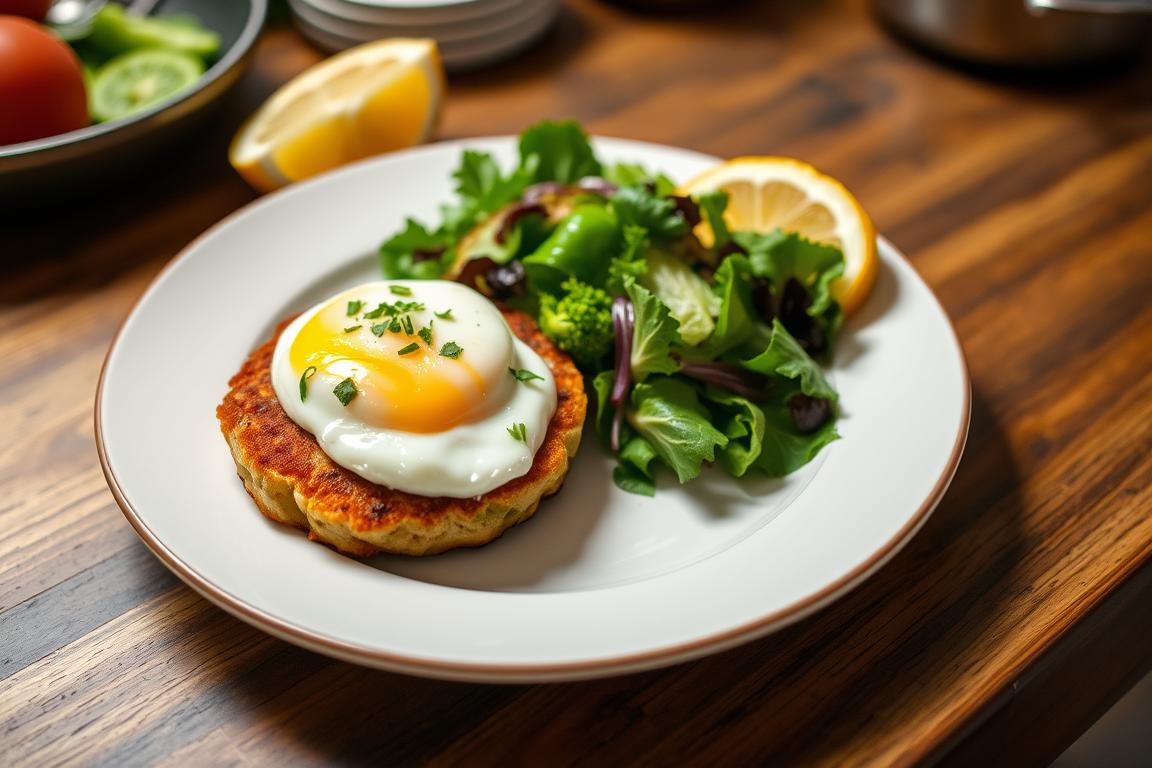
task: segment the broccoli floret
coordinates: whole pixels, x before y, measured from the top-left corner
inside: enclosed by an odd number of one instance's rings
[[[569,353],[580,366],[588,368],[597,368],[603,363],[613,344],[614,334],[611,312],[612,298],[606,291],[570,277],[560,285],[565,294],[561,298],[543,293],[540,299],[539,323],[543,332],[563,350]]]

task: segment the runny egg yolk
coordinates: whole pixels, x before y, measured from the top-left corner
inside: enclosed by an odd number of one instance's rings
[[[462,355],[455,359],[438,354],[442,345],[449,337],[435,329],[431,346],[418,336],[386,331],[378,337],[370,331],[372,323],[388,322],[390,317],[371,321],[347,317],[343,297],[337,297],[310,318],[300,329],[289,350],[289,361],[294,370],[302,372],[312,367],[337,379],[352,378],[359,393],[346,409],[357,419],[376,427],[419,433],[441,432],[485,414],[496,382],[490,381]],[[420,330],[427,321],[417,314],[411,314],[415,327]],[[419,344],[415,351],[402,355],[398,353],[413,343]],[[359,324],[359,330],[345,330]]]

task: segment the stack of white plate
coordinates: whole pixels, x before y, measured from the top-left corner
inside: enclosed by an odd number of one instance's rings
[[[473,68],[505,58],[533,42],[547,30],[558,14],[562,0],[288,0],[297,26],[303,34],[323,49],[334,52],[366,42],[392,37],[429,37],[437,41],[445,66],[457,70]]]

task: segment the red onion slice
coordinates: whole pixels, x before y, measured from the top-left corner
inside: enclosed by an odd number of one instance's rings
[[[577,187],[583,191],[601,195],[605,197],[610,197],[618,191],[618,186],[599,176],[586,176],[577,181]]]
[[[521,201],[527,204],[534,204],[539,202],[545,197],[559,194],[566,189],[565,185],[554,181],[544,181],[527,187],[522,194]]]
[[[506,212],[494,237],[495,242],[500,245],[504,245],[517,224],[524,217],[530,215],[536,215],[546,218],[548,214],[547,208],[538,203],[528,203],[522,202],[514,205]]]
[[[633,306],[625,296],[617,296],[612,305],[612,314],[615,337],[615,377],[610,398],[610,402],[614,407],[610,441],[613,452],[618,452],[620,447],[620,433],[626,397],[631,384],[631,356],[635,319]]]
[[[734,364],[721,362],[683,362],[680,372],[691,378],[718,386],[754,401],[765,400],[770,395],[771,383],[770,377],[751,371]]]

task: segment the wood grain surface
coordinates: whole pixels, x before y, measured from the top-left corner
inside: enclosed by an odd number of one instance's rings
[[[93,392],[103,356],[121,320],[156,272],[194,236],[255,196],[226,164],[226,143],[240,122],[276,85],[320,58],[286,26],[266,32],[248,75],[214,124],[135,177],[109,181],[78,204],[37,203],[27,212],[0,211],[0,430],[0,763],[5,765],[640,764],[900,765],[921,762],[1042,764],[1057,754],[1152,663],[1152,216],[1152,69],[1146,66],[1091,78],[994,77],[933,60],[889,37],[858,2],[747,2],[709,13],[649,16],[589,0],[572,0],[555,30],[534,50],[507,64],[451,79],[442,138],[511,133],[542,117],[577,117],[596,133],[674,144],[720,155],[772,153],[801,157],[845,181],[940,296],[970,357],[974,411],[967,451],[951,490],[919,536],[881,572],[836,605],[784,631],[720,655],[669,669],[583,684],[507,686],[449,684],[366,670],[297,649],[236,621],[182,585],[140,544],[107,490],[97,462],[92,423]]]

